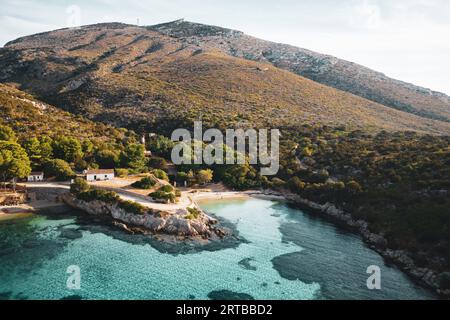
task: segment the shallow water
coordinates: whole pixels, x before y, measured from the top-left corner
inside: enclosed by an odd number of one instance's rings
[[[378,254],[367,248],[357,236],[339,230],[329,223],[277,202],[255,199],[206,202],[200,204],[205,210],[234,223],[239,233],[246,241],[234,248],[174,255],[160,252],[147,243],[132,243],[97,229],[80,226],[75,218],[70,216],[60,219],[42,216],[0,223],[0,299],[60,299],[65,298],[98,299],[198,299],[235,297],[261,299],[424,299],[435,298],[432,294],[420,288],[394,267],[386,265]],[[366,282],[368,275],[365,270],[371,265],[378,265],[381,269],[382,290],[373,291],[367,289]],[[69,290],[66,285],[67,278],[66,269],[72,265],[80,266],[81,274],[81,290]]]

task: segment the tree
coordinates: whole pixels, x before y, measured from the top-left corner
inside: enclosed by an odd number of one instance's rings
[[[167,163],[165,159],[161,157],[158,157],[154,156],[150,158],[148,162],[148,166],[155,169],[167,169]]]
[[[33,137],[25,140],[22,144],[23,147],[26,151],[30,160],[32,161],[32,163],[36,165],[39,164],[41,157],[40,141],[35,137]]]
[[[150,177],[145,177],[140,180],[135,182],[131,185],[131,186],[138,189],[150,189],[154,186],[155,186],[157,182],[154,178]]]
[[[288,185],[290,189],[292,192],[297,193],[305,189],[306,184],[299,178],[295,176],[288,181]]]
[[[44,167],[44,170],[47,175],[57,177],[55,178],[59,181],[66,181],[75,176],[75,174],[72,170],[69,164],[65,161],[61,159],[55,159],[47,162]]]
[[[146,163],[145,153],[145,149],[143,145],[142,144],[138,144],[132,143],[134,144],[129,144],[126,146],[124,151],[122,152],[120,157],[122,165],[125,167],[133,169],[140,170],[144,168]]]
[[[86,154],[91,155],[93,150],[94,150],[94,145],[91,140],[86,139],[82,141],[82,150],[84,154]]]
[[[68,162],[72,162],[78,157],[83,157],[83,153],[81,144],[79,140],[71,137],[62,137],[53,142],[53,153],[56,158],[64,160]]]
[[[47,160],[51,159],[52,155],[51,139],[47,137],[43,137],[40,139],[33,137],[25,140],[22,144],[23,147],[26,151],[29,157],[32,162],[33,166],[37,167],[42,165]]]
[[[101,168],[108,169],[112,169],[117,167],[119,163],[119,155],[118,153],[108,149],[101,149],[96,152],[95,157],[96,162],[98,163]]]
[[[175,144],[173,141],[168,138],[163,136],[158,135],[153,137],[148,141],[148,148],[154,153],[165,158],[170,158],[172,150],[172,149]]]
[[[53,157],[53,146],[52,148],[53,140],[49,137],[44,135],[39,138],[40,146],[41,165],[43,163],[44,163],[49,160]]]
[[[0,141],[0,177],[1,181],[5,183],[10,180],[16,178],[23,178],[27,176],[31,173],[31,168],[30,161],[26,152],[21,146],[16,143],[8,141]]]
[[[74,166],[75,170],[79,171],[80,172],[87,169],[89,166],[87,162],[87,161],[84,160],[83,157],[82,157],[78,155],[75,159],[74,162]]]
[[[16,142],[17,140],[16,136],[14,132],[10,127],[2,125],[0,125],[0,141],[5,141]]]
[[[203,170],[199,170],[196,175],[196,181],[201,185],[203,185],[212,181],[213,177],[213,171],[210,169],[207,169]]]

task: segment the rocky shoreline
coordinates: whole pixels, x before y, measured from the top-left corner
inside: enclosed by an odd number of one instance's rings
[[[228,231],[218,226],[218,220],[209,216],[202,211],[199,211],[199,215],[194,219],[185,219],[188,212],[184,210],[174,213],[152,210],[152,212],[140,215],[128,212],[119,207],[117,203],[107,203],[102,201],[96,200],[88,202],[78,199],[70,193],[68,193],[61,196],[61,200],[71,207],[85,212],[91,215],[106,217],[110,218],[115,226],[129,233],[155,234],[187,238],[194,240],[213,241],[223,238],[230,235]]]
[[[362,220],[354,220],[351,215],[337,208],[332,203],[321,204],[313,202],[291,193],[280,193],[276,191],[263,191],[265,192],[253,194],[257,197],[261,195],[266,198],[283,199],[291,204],[324,216],[339,224],[349,228],[361,235],[363,239],[369,246],[372,249],[379,253],[382,257],[396,265],[400,269],[420,284],[433,290],[438,295],[446,298],[450,298],[450,290],[442,288],[442,282],[444,278],[449,280],[450,276],[448,272],[439,273],[434,270],[417,266],[409,253],[404,250],[395,250],[389,249],[387,241],[383,235],[373,233],[369,230],[368,223]]]

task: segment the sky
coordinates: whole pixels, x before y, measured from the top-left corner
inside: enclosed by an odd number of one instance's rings
[[[358,63],[386,74],[391,77],[445,93],[450,95],[450,0],[270,0],[113,0],[0,0],[0,46],[21,36],[67,27],[104,22],[120,22],[144,25],[151,25],[183,18],[189,21],[215,25],[240,30],[250,35],[267,40],[289,44],[327,54]]]

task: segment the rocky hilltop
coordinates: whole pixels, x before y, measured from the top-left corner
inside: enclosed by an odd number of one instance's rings
[[[422,116],[428,118],[450,121],[450,97],[442,93],[390,78],[383,74],[360,65],[331,56],[284,44],[270,42],[246,35],[242,32],[194,23],[182,20],[178,20],[173,22],[152,26],[151,29],[185,41],[202,49],[216,49],[229,55],[254,61],[269,63],[277,67],[291,71],[297,74],[320,83],[345,91],[393,108]]]
[[[375,131],[386,130],[390,131],[407,130],[435,134],[450,134],[450,122],[445,121],[449,110],[448,97],[387,80],[387,87],[381,85],[382,75],[344,61],[286,45],[276,44],[254,38],[233,30],[181,21],[147,27],[116,23],[92,25],[74,29],[64,29],[33,35],[15,40],[0,49],[0,82],[8,83],[32,94],[44,101],[70,112],[83,115],[93,120],[142,131],[150,129],[170,133],[174,128],[185,127],[201,117],[207,126],[225,128],[237,124],[255,127],[285,127],[302,123],[352,127]],[[407,108],[389,102],[392,94],[412,101]],[[369,94],[369,89],[378,91]]]

